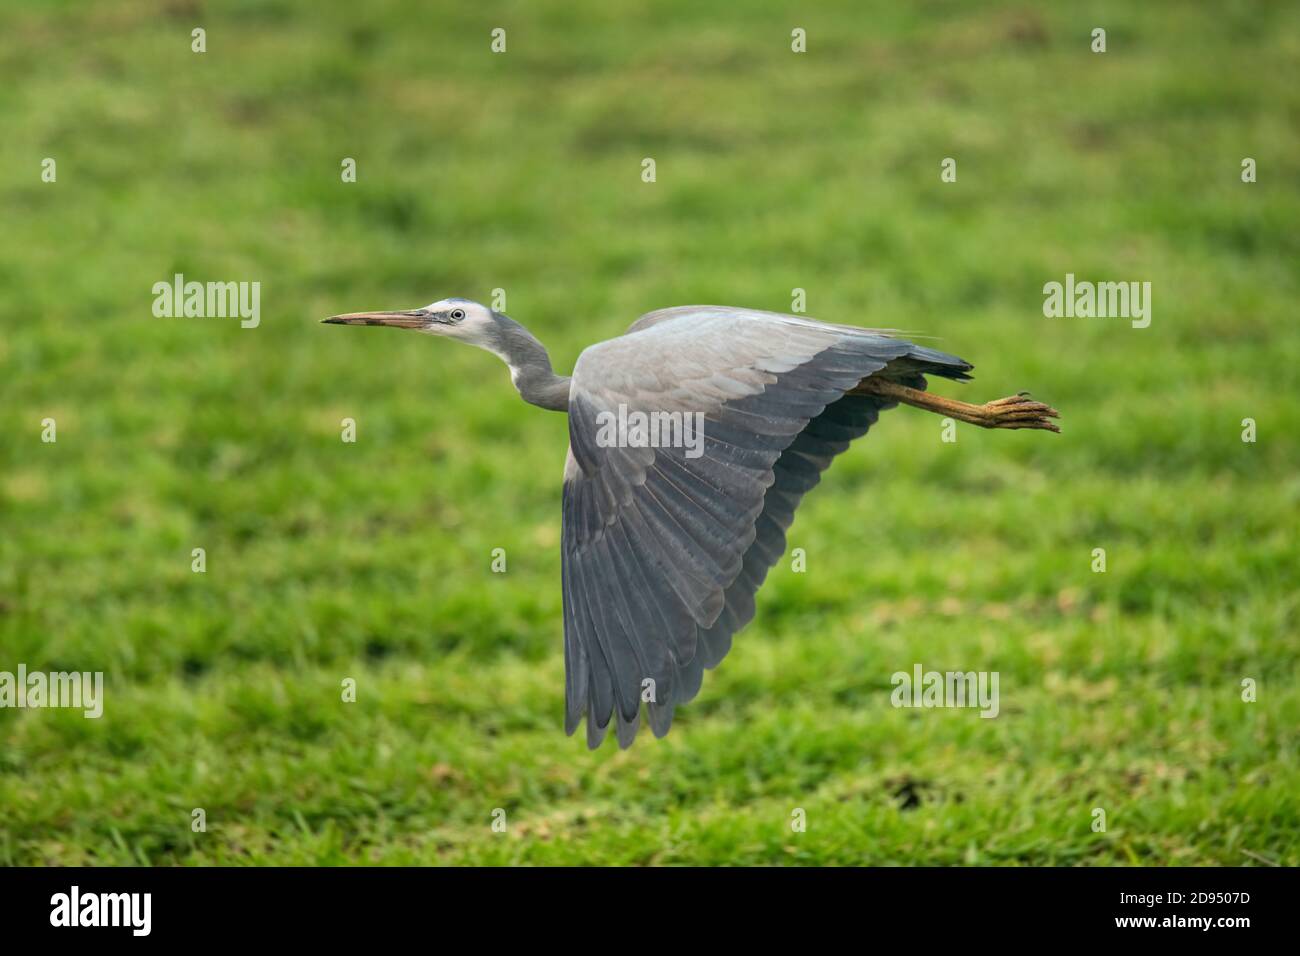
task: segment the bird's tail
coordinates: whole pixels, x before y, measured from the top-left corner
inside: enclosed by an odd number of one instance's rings
[[[912,344],[906,355],[889,363],[889,370],[907,375],[919,374],[924,375],[935,375],[959,381],[967,381],[972,378],[968,373],[973,369],[973,365],[956,356],[923,346]]]

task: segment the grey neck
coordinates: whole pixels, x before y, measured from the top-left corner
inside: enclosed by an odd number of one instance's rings
[[[497,312],[497,337],[491,349],[510,366],[512,381],[523,400],[533,405],[551,410],[567,412],[569,405],[570,378],[554,374],[546,348],[523,326],[506,316]]]

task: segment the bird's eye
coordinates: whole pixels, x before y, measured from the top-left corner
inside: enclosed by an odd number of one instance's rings
[[[464,319],[466,314],[463,309],[454,309],[449,314],[452,319],[458,321]]]

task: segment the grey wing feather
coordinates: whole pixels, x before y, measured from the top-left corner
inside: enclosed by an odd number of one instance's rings
[[[660,737],[669,730],[675,705],[695,697],[705,670],[717,665],[730,648],[732,635],[753,617],[755,592],[785,549],[785,536],[801,497],[817,483],[823,470],[891,404],[873,396],[846,394],[863,379],[881,371],[923,388],[925,372],[963,379],[971,366],[959,359],[869,330],[823,324],[798,316],[713,306],[664,310],[641,317],[627,335],[589,348],[578,359],[570,395],[570,450],[564,480],[563,557],[566,677],[565,732],[572,733],[585,714],[589,747],[599,746],[612,719],[622,748],[636,737],[643,698],[653,732]],[[702,414],[703,440],[696,457],[685,447],[619,447],[601,439],[601,427],[624,412]]]

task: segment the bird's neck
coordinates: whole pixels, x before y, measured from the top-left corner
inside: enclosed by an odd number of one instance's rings
[[[501,316],[500,331],[490,349],[505,361],[510,368],[512,381],[524,401],[542,408],[568,412],[570,377],[555,375],[547,351],[540,341],[521,325],[505,316]]]

